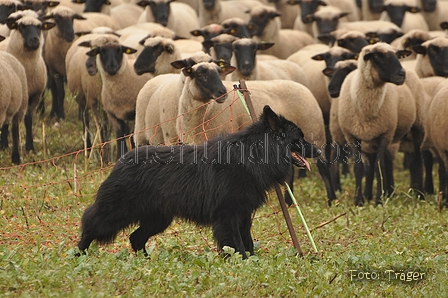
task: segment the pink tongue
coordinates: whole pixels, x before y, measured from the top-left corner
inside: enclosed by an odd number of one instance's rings
[[[300,155],[295,153],[294,154],[295,158],[296,158],[302,162],[303,163],[304,163],[308,171],[310,171],[310,166],[307,160]]]

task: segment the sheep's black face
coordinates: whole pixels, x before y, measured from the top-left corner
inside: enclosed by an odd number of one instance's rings
[[[335,70],[328,85],[328,91],[331,97],[334,98],[339,97],[342,84],[345,79],[347,75],[355,69],[356,69],[356,65],[352,63],[352,65],[343,68],[339,68]]]
[[[214,8],[215,6],[215,0],[202,0],[205,8],[206,10],[210,10]]]
[[[117,73],[121,66],[123,58],[123,51],[121,46],[117,45],[105,45],[100,48],[99,56],[100,54],[100,60],[103,67],[106,72],[110,75],[114,75]]]
[[[230,64],[231,56],[232,58],[233,48],[231,43],[215,43],[214,46],[215,51],[217,59],[220,60],[222,60]]]
[[[16,7],[14,4],[6,5],[2,4],[1,6],[0,4],[0,22],[1,24],[5,24],[7,19],[10,14],[16,11]]]
[[[240,71],[242,75],[247,76],[249,76],[253,71],[255,67],[255,58],[257,50],[257,45],[255,44],[243,45],[238,44],[234,44],[233,49],[235,56],[238,70]]]
[[[320,35],[328,34],[329,33],[337,29],[337,28],[339,21],[339,17],[335,17],[331,19],[323,19],[316,17],[315,20]]]
[[[101,12],[103,5],[111,4],[110,3],[110,2],[106,0],[86,0],[85,3],[84,13],[85,12]]]
[[[164,49],[163,45],[159,43],[157,45],[150,47],[149,46],[144,48],[143,50],[137,58],[134,64],[134,68],[135,72],[139,75],[141,75],[145,73],[154,73],[155,71],[155,66],[157,58],[163,53]]]
[[[376,13],[378,14],[382,12],[383,8],[383,0],[368,0],[368,4],[369,8],[372,13]]]
[[[56,24],[57,29],[58,27],[58,35],[68,42],[72,42],[73,41],[75,36],[73,26],[73,18],[69,18],[58,16],[60,15],[56,15],[52,18]]]
[[[408,12],[415,13],[420,11],[417,7],[413,7],[405,5],[393,5],[389,4],[389,5],[384,6],[384,9],[387,13],[391,21],[397,25],[397,26],[401,27],[404,19],[405,13]]]
[[[421,4],[422,4],[423,11],[428,12],[433,12],[436,8],[437,4],[437,0],[421,0]]]
[[[152,1],[149,1],[150,5],[155,22],[160,24],[164,26],[167,26],[169,16],[170,12],[170,2],[162,2],[156,3]]]
[[[262,13],[255,15],[252,16],[248,24],[248,28],[251,35],[254,36],[262,36],[263,32],[264,32],[265,28],[271,19],[273,19],[275,16],[270,13],[266,12],[262,12]]]
[[[326,5],[323,1],[313,0],[311,1],[302,1],[300,2],[301,12],[301,18],[303,23],[306,24],[313,22],[307,17],[310,15],[314,14],[317,10],[318,6],[321,5],[325,6]]]
[[[241,38],[250,38],[251,36],[248,27],[248,25],[235,23],[227,23],[223,24],[224,29],[223,32]]]
[[[22,23],[21,22],[18,26],[18,30],[21,34],[23,38],[24,42],[24,47],[29,50],[33,50],[31,51],[37,50],[40,46],[41,26],[31,25],[26,25]]]
[[[448,47],[441,47],[437,46],[430,44],[432,45],[429,45],[427,50],[427,54],[429,57],[430,63],[433,69],[435,74],[438,76],[448,77]]]
[[[364,60],[370,60],[373,66],[376,70],[378,74],[379,79],[383,82],[389,82],[393,83],[397,85],[401,85],[405,82],[406,76],[406,72],[399,61],[397,56],[392,52],[382,53],[384,52],[372,52],[364,55]]]
[[[340,39],[337,41],[339,46],[347,49],[354,53],[359,53],[363,47],[369,44],[369,43],[366,39],[359,37],[355,38],[352,38]]]

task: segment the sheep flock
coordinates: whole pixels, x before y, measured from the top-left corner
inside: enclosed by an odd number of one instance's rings
[[[394,193],[394,160],[399,152],[404,153],[405,165],[410,171],[409,186],[415,197],[424,200],[426,195],[434,195],[433,166],[438,166],[439,190],[444,206],[448,207],[448,6],[448,0],[276,0],[108,0],[0,0],[0,148],[5,151],[12,142],[11,164],[31,162],[28,152],[42,149],[34,144],[33,125],[39,125],[38,113],[57,124],[65,119],[64,101],[68,95],[76,100],[84,131],[73,132],[83,143],[86,150],[110,141],[117,160],[130,148],[137,146],[200,143],[214,137],[239,130],[252,122],[240,100],[240,80],[245,81],[256,112],[260,113],[265,105],[294,122],[303,130],[306,139],[324,152],[315,162],[326,189],[328,205],[332,205],[343,188],[340,176],[352,172],[356,181],[353,200],[355,205],[361,206],[374,199],[376,205]],[[45,111],[44,95],[47,89],[51,98],[51,111]],[[21,143],[20,126],[23,121],[26,142]]]

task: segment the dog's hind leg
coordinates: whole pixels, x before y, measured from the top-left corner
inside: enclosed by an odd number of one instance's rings
[[[229,246],[235,249],[235,251],[241,254],[243,259],[247,259],[245,248],[242,237],[240,233],[239,220],[238,215],[231,215],[234,213],[234,209],[232,212],[226,212],[220,209],[220,213],[218,218],[216,218],[212,224],[212,228],[215,239],[216,238],[220,251],[225,246]]]
[[[152,217],[144,220],[140,220],[140,226],[130,235],[130,239],[131,245],[134,251],[138,251],[142,250],[146,258],[148,255],[145,249],[145,245],[149,238],[154,235],[162,232],[172,223],[172,218],[158,217]]]
[[[242,220],[242,221],[239,228],[242,240],[244,245],[245,251],[249,251],[250,255],[254,255],[254,246],[253,241],[250,230],[252,223],[251,217],[249,216]]]

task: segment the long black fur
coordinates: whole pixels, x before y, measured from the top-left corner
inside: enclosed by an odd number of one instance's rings
[[[150,146],[143,146],[129,152],[118,161],[108,178],[103,182],[98,191],[95,203],[86,209],[82,217],[82,235],[78,247],[83,253],[94,239],[101,244],[111,243],[120,231],[131,225],[140,225],[130,236],[131,247],[136,251],[141,250],[145,253],[145,245],[149,237],[162,232],[168,227],[174,218],[182,218],[201,226],[211,226],[219,248],[230,245],[246,259],[246,252],[254,253],[252,237],[250,232],[252,213],[267,201],[266,192],[276,183],[283,183],[291,172],[291,163],[299,166],[303,165],[292,158],[291,151],[306,157],[316,156],[319,152],[314,146],[304,140],[304,134],[295,124],[276,114],[266,105],[260,120],[243,130],[226,136],[219,137],[199,145],[183,145],[166,147]]]

